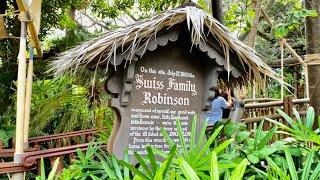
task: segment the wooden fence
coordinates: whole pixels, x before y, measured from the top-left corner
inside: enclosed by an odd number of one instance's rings
[[[14,148],[8,149],[4,149],[1,145],[0,150],[0,160],[3,160],[0,164],[0,174],[18,172],[35,169],[39,174],[40,166],[40,159],[43,158],[51,163],[52,167],[54,162],[60,156],[60,161],[59,165],[58,170],[62,170],[63,166],[63,161],[72,161],[77,150],[78,149],[85,151],[89,145],[89,142],[95,137],[98,132],[102,131],[106,131],[106,127],[102,129],[91,129],[50,135],[37,137],[33,138],[29,138],[29,148],[25,150],[25,153],[23,157],[23,164],[16,164],[12,163],[14,152]],[[5,159],[8,162],[4,162]]]
[[[300,115],[303,116],[306,114],[307,107],[310,99],[293,99],[292,96],[285,96],[283,100],[278,100],[274,99],[266,98],[251,100],[247,100],[245,106],[245,111],[243,117],[244,121],[247,125],[249,130],[252,130],[258,126],[259,122],[265,118],[269,118],[275,120],[284,124],[287,124],[286,120],[282,116],[277,113],[277,109],[280,109],[286,113],[293,118],[293,108],[296,108]],[[264,130],[268,130],[272,128],[274,124],[268,121],[265,121],[263,127]],[[285,135],[281,134],[276,134],[273,140],[282,139],[286,137]]]

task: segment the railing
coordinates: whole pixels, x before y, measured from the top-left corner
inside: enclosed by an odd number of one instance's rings
[[[60,156],[60,161],[59,165],[58,170],[62,170],[63,166],[63,161],[71,161],[74,157],[74,153],[79,149],[84,151],[88,148],[89,143],[98,132],[104,131],[107,129],[103,128],[104,129],[91,129],[51,135],[37,137],[33,138],[29,138],[29,148],[25,152],[23,158],[23,162],[20,164],[14,164],[11,162],[0,163],[0,174],[24,171],[34,169],[40,170],[39,163],[40,159],[43,158],[50,161],[50,164],[53,165],[53,162]],[[12,159],[14,154],[14,149],[0,149],[0,158],[7,158]]]
[[[245,102],[258,102],[256,103],[246,103],[245,106],[245,111],[243,117],[244,121],[247,125],[249,130],[253,130],[257,127],[259,122],[263,120],[265,118],[269,118],[275,120],[284,124],[287,124],[286,120],[283,119],[281,115],[278,114],[276,110],[280,109],[286,113],[291,117],[293,117],[293,108],[296,108],[300,115],[303,116],[307,113],[306,112],[307,106],[310,100],[308,99],[293,99],[292,96],[285,96],[283,100],[268,99],[258,100],[260,99],[247,101]],[[267,130],[271,129],[274,125],[274,124],[268,121],[265,121],[263,126],[263,130]],[[276,134],[273,138],[272,140],[276,140],[286,138],[287,136],[283,134]]]

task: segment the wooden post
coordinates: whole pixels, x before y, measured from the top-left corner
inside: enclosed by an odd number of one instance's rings
[[[283,111],[291,117],[293,117],[293,101],[292,103],[293,97],[291,95],[289,96],[284,96],[283,103]]]
[[[299,81],[297,73],[297,70],[294,66],[293,70],[294,68],[293,77],[293,89],[294,87],[293,91],[294,89],[294,94],[296,98],[299,98],[298,93],[298,79]]]
[[[18,164],[22,162],[22,156],[24,152],[24,130],[23,132],[24,126],[24,115],[25,97],[26,75],[26,27],[27,23],[23,21],[21,21],[21,25],[20,46],[18,58],[18,68],[17,89],[17,100],[16,121],[16,132],[15,136],[16,136],[15,144],[14,163]],[[24,173],[17,173],[13,174],[12,179],[17,180],[22,180],[24,177]]]
[[[293,109],[292,96],[284,96],[283,103],[283,111],[291,117],[293,117]],[[289,123],[283,118],[282,117],[283,124],[288,125]],[[289,135],[284,135],[284,138],[287,138],[288,136]]]
[[[303,67],[303,68],[305,75],[305,92],[306,92],[304,97],[306,98],[310,98],[309,87],[309,77],[308,70],[308,66],[306,63]]]
[[[29,60],[28,67],[27,79],[26,86],[26,92],[25,105],[24,124],[24,147],[25,149],[29,148],[28,138],[29,132],[30,113],[31,105],[32,90],[33,72],[33,58],[34,48],[31,47],[30,50]]]

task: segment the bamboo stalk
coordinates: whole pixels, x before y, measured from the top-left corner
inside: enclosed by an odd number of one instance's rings
[[[31,104],[32,90],[33,72],[33,54],[34,48],[31,47],[30,50],[30,56],[28,65],[28,69],[26,87],[25,109],[24,120],[24,147],[27,148],[28,148],[29,145],[28,140],[29,130],[30,114]]]
[[[24,116],[25,96],[26,74],[26,22],[21,21],[21,31],[20,46],[18,58],[18,69],[17,90],[17,100],[16,121],[16,133],[14,161],[14,163],[18,163],[18,164],[22,162],[22,156],[24,152],[24,140],[23,142],[24,134],[23,130],[24,126]],[[19,180],[24,178],[23,177],[24,173],[15,173],[11,179],[15,179]]]
[[[281,82],[282,80],[281,85],[281,99],[285,98],[284,97],[284,50],[283,43],[283,39],[280,40],[281,56]]]

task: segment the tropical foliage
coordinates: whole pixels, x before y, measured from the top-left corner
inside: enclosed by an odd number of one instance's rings
[[[134,158],[138,165],[134,166],[129,163],[128,152],[124,153],[122,160],[118,160],[113,156],[105,154],[97,145],[91,145],[85,155],[78,150],[78,159],[66,169],[62,173],[59,177],[61,179],[79,179],[83,178],[96,179],[102,178],[119,179],[225,179],[314,179],[320,178],[320,158],[318,150],[319,145],[310,146],[306,141],[310,139],[309,144],[312,139],[305,137],[305,134],[298,134],[290,133],[290,138],[294,138],[294,141],[286,141],[280,140],[272,142],[272,138],[275,133],[285,133],[278,129],[291,128],[269,119],[268,121],[274,122],[276,126],[272,129],[268,131],[262,131],[263,120],[257,128],[251,132],[246,130],[244,124],[239,124],[231,122],[218,125],[213,133],[206,139],[205,135],[206,123],[203,124],[200,132],[196,133],[196,128],[197,120],[193,119],[191,134],[190,139],[190,143],[186,143],[181,128],[180,121],[177,119],[177,132],[179,139],[179,144],[174,144],[172,139],[168,135],[164,128],[161,132],[171,148],[170,152],[165,152],[151,147],[147,147],[147,155],[144,156],[134,153]],[[294,126],[298,124],[301,129],[313,131],[311,127],[314,122],[314,109],[310,107],[305,118],[299,117],[302,123],[297,122],[289,125]],[[314,132],[319,139],[319,133],[316,129]],[[286,118],[287,114],[281,113]],[[310,133],[310,137],[315,136]]]

